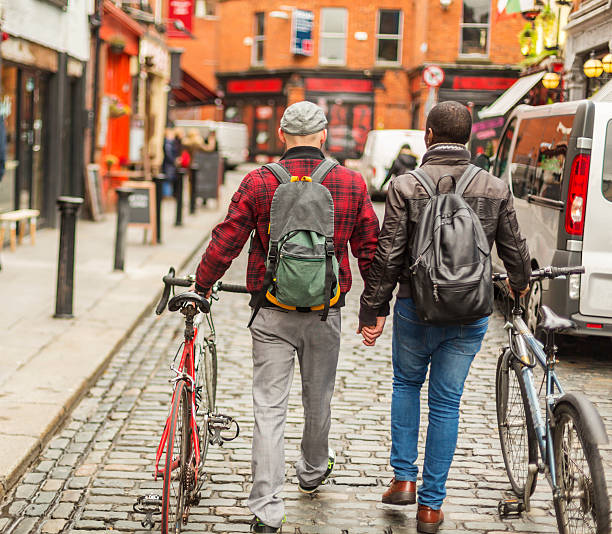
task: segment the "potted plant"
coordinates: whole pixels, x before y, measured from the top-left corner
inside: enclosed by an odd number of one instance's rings
[[[120,54],[124,51],[126,44],[125,38],[120,35],[115,35],[109,39],[108,44],[111,52],[115,54]]]
[[[119,160],[118,160],[117,156],[116,156],[112,154],[107,154],[104,159],[104,161],[107,167],[107,171],[110,172],[113,166],[117,164]]]
[[[118,118],[129,114],[131,111],[130,107],[120,102],[117,97],[112,97],[109,107],[109,116],[112,118]]]
[[[530,22],[527,22],[519,34],[518,35],[518,39],[520,47],[521,53],[525,56],[531,56],[534,52],[536,38],[537,38],[535,30]]]
[[[556,33],[556,16],[551,9],[549,5],[545,5],[542,11],[538,16],[535,23],[541,27],[544,40],[545,48],[550,49],[557,48],[558,43],[556,43],[557,38]]]

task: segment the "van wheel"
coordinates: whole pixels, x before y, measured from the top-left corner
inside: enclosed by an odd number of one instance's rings
[[[527,297],[526,308],[526,324],[531,331],[535,333],[537,327],[542,299],[542,286],[540,281],[536,280],[532,284]]]

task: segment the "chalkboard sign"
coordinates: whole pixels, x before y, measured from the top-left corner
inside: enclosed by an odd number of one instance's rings
[[[99,221],[102,217],[103,210],[102,199],[102,191],[100,175],[100,166],[96,164],[88,164],[86,170],[86,178],[85,182],[86,196],[90,212],[94,221]]]
[[[217,200],[219,193],[219,187],[221,176],[221,161],[219,152],[213,152],[195,151],[193,158],[193,163],[197,165],[198,169],[196,173],[195,188],[195,196],[205,200],[213,198]]]
[[[126,181],[121,187],[132,190],[132,194],[128,197],[129,213],[129,225],[134,226],[142,227],[150,231],[152,245],[156,242],[155,191],[155,184],[147,181]]]

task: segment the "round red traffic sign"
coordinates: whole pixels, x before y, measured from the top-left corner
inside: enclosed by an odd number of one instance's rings
[[[444,72],[439,66],[434,65],[430,65],[423,70],[423,79],[426,84],[431,87],[439,87],[443,82],[445,77]]]

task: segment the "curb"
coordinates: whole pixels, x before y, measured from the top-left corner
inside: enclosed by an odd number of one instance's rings
[[[154,297],[148,302],[132,323],[128,327],[120,338],[93,373],[86,377],[76,391],[68,400],[61,411],[57,414],[49,424],[45,432],[39,438],[16,468],[6,477],[0,478],[0,499],[4,498],[16,484],[28,469],[40,455],[45,447],[70,416],[73,410],[106,369],[114,356],[144,317],[153,311],[163,292],[163,288],[156,292]],[[213,228],[224,219],[224,214],[221,214],[209,231],[198,241],[196,245],[178,267],[177,271],[183,269],[191,262],[201,249],[205,242],[210,238]],[[167,273],[160,273],[160,282],[162,276]]]

